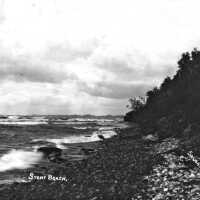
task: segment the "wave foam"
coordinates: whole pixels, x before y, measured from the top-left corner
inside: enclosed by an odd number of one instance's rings
[[[1,157],[0,158],[0,172],[6,171],[14,169],[24,169],[32,167],[35,164],[39,162],[42,158],[42,153],[36,152],[27,151],[21,150],[16,150],[14,149],[9,152]]]
[[[98,141],[102,140],[97,136],[99,135],[103,135],[106,139],[111,137],[117,134],[116,133],[116,132],[112,130],[108,130],[104,131],[96,131],[89,137],[85,135],[75,135],[62,138],[57,139],[53,138],[55,139],[34,139],[34,141],[44,141],[56,144],[56,147],[63,149],[64,149],[68,148],[62,145],[63,144],[80,143],[85,143]]]

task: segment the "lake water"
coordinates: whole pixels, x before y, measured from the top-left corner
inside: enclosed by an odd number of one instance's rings
[[[101,139],[97,135],[103,135],[105,139],[116,135],[115,128],[124,128],[128,126],[125,122],[124,124],[122,117],[113,117],[109,116],[105,117],[85,116],[35,116],[1,116],[0,119],[0,184],[24,181],[21,177],[21,171],[31,168],[34,168],[36,164],[39,164],[43,162],[43,158],[41,153],[37,152],[37,148],[45,146],[54,146],[62,149],[64,153],[62,156],[73,159],[80,159],[84,156],[77,147],[77,145],[83,144],[87,147],[91,143],[99,141]],[[72,145],[76,143],[76,146]]]

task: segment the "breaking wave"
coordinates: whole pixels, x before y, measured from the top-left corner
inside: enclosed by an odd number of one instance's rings
[[[27,151],[21,150],[16,150],[14,149],[12,150],[6,154],[5,154],[1,157],[0,158],[0,172],[16,169],[26,169],[31,167],[35,164],[39,162],[42,158],[42,153],[36,152]]]

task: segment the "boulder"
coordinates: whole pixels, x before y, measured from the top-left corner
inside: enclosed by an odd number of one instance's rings
[[[43,153],[44,157],[50,159],[48,160],[53,160],[57,158],[61,158],[60,157],[62,153],[62,150],[56,147],[40,147],[36,150],[39,152]]]
[[[81,149],[85,155],[90,155],[91,153],[95,152],[95,150],[91,148],[84,148],[82,147]]]
[[[146,136],[143,136],[143,140],[149,142],[155,142],[159,140],[157,139],[159,139],[157,135],[154,135],[150,134]]]
[[[144,136],[145,135],[153,135],[155,133],[156,129],[153,127],[148,126],[148,127],[143,128],[142,132]]]
[[[98,138],[101,140],[105,140],[105,137],[103,135],[99,134],[98,133]]]

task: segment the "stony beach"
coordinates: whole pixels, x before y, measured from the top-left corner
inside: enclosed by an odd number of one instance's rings
[[[112,138],[94,145],[95,151],[82,160],[73,161],[65,160],[57,163],[53,162],[48,162],[47,166],[42,168],[38,165],[31,171],[26,169],[24,172],[28,178],[31,172],[38,177],[51,175],[57,177],[66,177],[67,181],[42,179],[39,180],[35,179],[25,183],[16,183],[9,185],[5,185],[1,186],[1,200],[17,200],[39,199],[43,200],[48,199],[89,199],[93,200],[98,199],[134,199],[136,194],[143,188],[146,188],[146,183],[142,180],[143,175],[148,175],[152,169],[153,163],[157,161],[153,155],[149,154],[149,147],[144,144],[143,140],[137,138],[138,136],[136,132],[134,137],[130,132],[135,130],[126,130],[124,135],[122,132]]]
[[[177,138],[170,137],[160,141],[149,136],[141,136],[140,129],[137,125],[136,127],[122,130],[117,130],[118,135],[104,141],[90,144],[90,149],[95,150],[81,159],[73,160],[62,160],[55,162],[46,161],[46,167],[38,165],[33,169],[24,170],[23,172],[28,182],[3,185],[0,188],[1,200],[62,200],[66,199],[73,200],[79,199],[84,200],[113,199],[133,200],[140,199],[152,199],[156,200],[169,199],[199,199],[200,195],[199,190],[200,170],[198,166],[198,161],[194,162],[195,157],[192,157],[192,151],[187,150],[189,154],[177,155],[176,150],[185,143]],[[185,160],[191,161],[189,166]]]

